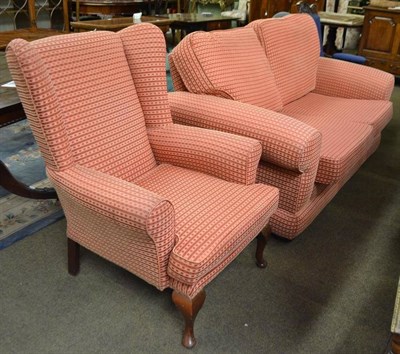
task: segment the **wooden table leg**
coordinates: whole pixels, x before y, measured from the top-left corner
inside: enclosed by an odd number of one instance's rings
[[[323,48],[326,55],[330,56],[339,51],[335,44],[336,40],[338,27],[336,26],[331,26],[333,25],[329,26],[327,37],[327,41]]]

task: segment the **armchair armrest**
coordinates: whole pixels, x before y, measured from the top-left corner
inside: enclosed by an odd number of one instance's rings
[[[62,204],[64,199],[68,199],[78,204],[84,208],[101,215],[111,221],[116,222],[141,233],[145,232],[153,241],[157,243],[157,239],[163,235],[174,235],[173,232],[159,231],[165,227],[160,227],[160,222],[165,222],[166,229],[170,231],[174,229],[174,214],[173,207],[170,202],[154,193],[134,184],[104,173],[88,168],[77,165],[72,168],[59,172],[47,169],[48,175],[54,184]],[[170,240],[162,240],[163,244],[170,243],[172,248],[174,241],[174,237],[172,236]]]
[[[391,95],[394,87],[394,77],[393,75],[377,69],[344,61],[321,57],[318,64],[316,88],[313,92],[324,95],[345,98],[375,100],[390,100]]]
[[[212,130],[203,129],[175,124],[170,125],[158,128],[152,128],[148,129],[148,135],[156,160],[162,162],[199,171],[213,175],[231,182],[246,184],[253,184],[255,181],[257,168],[261,154],[261,145],[257,140]]]
[[[282,167],[291,170],[303,172],[316,163],[315,156],[319,154],[321,147],[321,134],[315,129],[303,123],[292,118],[276,112],[248,104],[213,96],[195,94],[187,92],[174,92],[168,94],[173,120],[178,123],[227,132],[256,139],[262,143],[262,160]]]

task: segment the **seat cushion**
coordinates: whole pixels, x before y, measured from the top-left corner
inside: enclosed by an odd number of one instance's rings
[[[282,109],[282,102],[269,63],[253,29],[249,28],[239,28],[230,30],[207,32],[196,32],[185,37],[173,51],[171,55],[176,69],[188,91],[193,93],[214,95],[243,102],[278,111]]]
[[[282,99],[283,106],[305,95],[310,92],[315,88],[318,63],[320,52],[320,44],[318,32],[313,18],[307,14],[294,14],[279,18],[265,19],[253,21],[247,26],[253,28],[256,32],[268,58]]]
[[[269,218],[276,210],[278,201],[278,190],[272,187],[259,184],[247,186],[227,182],[208,175],[184,169],[170,165],[161,165],[140,178],[135,183],[168,199],[172,204],[175,211],[176,243],[171,255],[168,267],[169,276],[191,286],[209,274],[230,257],[235,256],[245,247],[266,224]]]
[[[284,107],[283,113],[306,123],[320,131],[322,135],[322,143],[321,156],[317,174],[316,182],[327,184],[337,181],[345,177],[349,169],[353,166],[362,164],[368,156],[375,138],[391,118],[391,102],[356,100],[324,96],[312,93]]]
[[[282,113],[303,121],[312,125],[313,121],[327,122],[353,122],[367,124],[372,127],[374,136],[379,134],[389,122],[392,116],[392,104],[390,101],[376,100],[362,100],[328,96],[311,93],[285,106]]]

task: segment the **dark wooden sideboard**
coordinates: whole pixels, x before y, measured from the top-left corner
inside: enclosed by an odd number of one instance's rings
[[[367,58],[367,65],[389,72],[396,75],[400,75],[400,10],[394,10],[386,8],[367,6],[369,7],[365,7],[363,31],[359,47],[359,54]]]

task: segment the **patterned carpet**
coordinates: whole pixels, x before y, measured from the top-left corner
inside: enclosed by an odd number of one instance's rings
[[[0,250],[63,217],[63,213],[58,202],[54,200],[36,200],[19,197],[9,193],[4,189],[0,187]],[[47,179],[45,174],[44,163],[30,129],[28,122],[26,120],[4,127],[0,129],[0,158],[6,165],[18,180],[32,186],[41,187],[49,187],[50,183]]]

